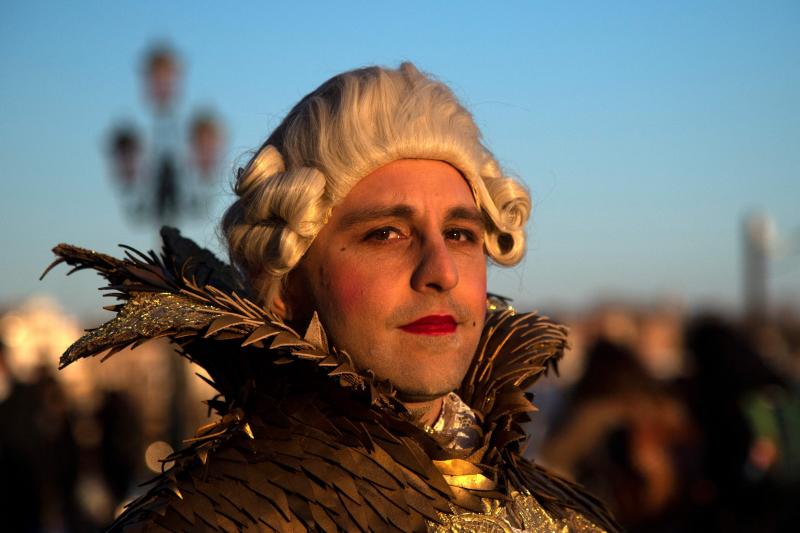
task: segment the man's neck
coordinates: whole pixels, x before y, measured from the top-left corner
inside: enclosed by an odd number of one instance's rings
[[[413,417],[421,423],[428,426],[433,426],[438,418],[441,412],[443,400],[443,396],[432,400],[417,402],[404,402],[405,407],[410,411]]]

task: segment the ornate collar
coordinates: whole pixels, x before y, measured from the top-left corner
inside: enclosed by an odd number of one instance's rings
[[[294,386],[299,382],[320,383],[344,405],[337,416],[346,424],[342,410],[359,408],[368,440],[379,439],[397,462],[433,484],[428,489],[446,496],[445,500],[466,510],[481,512],[485,498],[505,499],[512,490],[532,490],[548,512],[560,513],[562,508],[574,508],[601,523],[610,520],[598,502],[521,458],[527,436],[522,426],[535,409],[528,388],[561,358],[566,342],[566,329],[537,314],[518,314],[502,300],[491,299],[484,330],[474,359],[459,389],[455,391],[459,400],[448,403],[443,414],[442,428],[457,443],[465,426],[475,429],[468,438],[478,445],[447,447],[417,426],[397,397],[392,385],[356,368],[347,354],[327,345],[322,329],[315,321],[302,336],[255,303],[236,271],[170,228],[163,228],[163,254],[141,253],[128,247],[124,260],[62,243],[53,249],[57,258],[45,273],[63,261],[77,270],[94,269],[109,282],[106,289],[121,302],[108,308],[117,315],[75,342],[61,357],[61,368],[81,358],[106,353],[106,358],[128,346],[135,346],[154,338],[166,337],[178,344],[184,355],[205,368],[220,396],[209,403],[223,418],[199,430],[190,452],[203,460],[222,435],[241,433],[253,437],[247,414],[265,388],[254,376]],[[423,452],[450,488],[438,486],[437,478],[419,458]],[[469,406],[470,416],[465,420],[462,405]]]

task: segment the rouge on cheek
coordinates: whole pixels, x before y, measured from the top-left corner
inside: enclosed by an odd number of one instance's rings
[[[355,271],[343,272],[340,275],[328,280],[332,295],[336,303],[336,307],[342,312],[347,313],[362,310],[363,313],[365,294],[369,293],[368,289],[365,285],[366,280]]]

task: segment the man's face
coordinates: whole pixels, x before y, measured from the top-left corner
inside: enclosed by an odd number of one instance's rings
[[[483,222],[467,183],[455,168],[441,161],[403,159],[387,164],[363,178],[334,210],[301,262],[289,278],[286,297],[295,315],[317,311],[333,345],[349,354],[359,368],[372,370],[380,378],[391,380],[408,401],[421,401],[438,397],[458,387],[475,352],[483,326],[486,303],[486,259],[483,247]]]

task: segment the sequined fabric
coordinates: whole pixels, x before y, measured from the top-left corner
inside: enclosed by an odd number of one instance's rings
[[[475,415],[468,405],[461,400],[456,393],[452,392],[443,398],[441,413],[438,418],[431,427],[426,428],[430,433],[435,434],[443,445],[449,448],[457,450],[463,450],[475,447],[480,437],[480,432]]]
[[[198,330],[208,325],[209,321],[219,310],[211,306],[202,304],[180,295],[161,292],[132,292],[127,302],[120,310],[115,318],[95,329],[91,330],[68,349],[62,358],[62,367],[84,355],[119,346],[123,346],[141,339],[153,339],[175,331]]]

